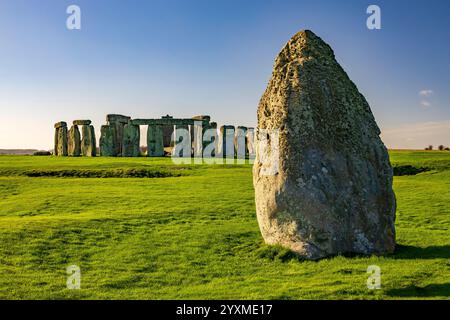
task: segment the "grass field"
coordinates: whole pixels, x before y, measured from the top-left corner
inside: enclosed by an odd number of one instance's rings
[[[66,158],[19,156],[0,156],[0,299],[316,299],[383,299],[450,298],[450,152],[393,151],[390,156],[394,165],[426,167],[429,171],[412,176],[395,177],[394,186],[398,201],[397,226],[398,249],[395,254],[385,257],[336,257],[315,262],[299,261],[289,251],[264,245],[256,222],[251,166],[174,166],[170,159],[126,158]],[[66,289],[66,267],[74,264],[81,268],[81,290]],[[379,265],[382,273],[381,290],[367,290],[368,265]]]

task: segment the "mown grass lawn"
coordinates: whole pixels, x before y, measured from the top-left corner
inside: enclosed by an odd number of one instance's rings
[[[316,299],[356,299],[450,298],[450,152],[392,151],[391,156],[393,164],[426,167],[429,171],[413,176],[394,177],[394,186],[398,201],[397,224],[398,249],[395,254],[385,257],[336,257],[315,262],[299,261],[286,250],[265,246],[260,235],[255,215],[251,165],[227,166],[174,166],[170,159],[126,158],[64,158],[21,156],[0,156],[0,299]],[[66,267],[74,264],[81,268],[81,290],[66,289]],[[367,290],[368,265],[379,265],[382,273],[381,290]],[[135,171],[163,173],[161,177],[134,177]],[[96,171],[89,178],[82,175],[87,171]],[[101,177],[108,172],[117,177]],[[47,176],[55,171],[62,176]],[[118,173],[127,172],[127,177],[121,177]]]

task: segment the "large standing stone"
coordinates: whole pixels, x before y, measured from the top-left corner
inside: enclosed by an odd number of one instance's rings
[[[193,125],[190,126],[191,141],[193,152],[193,156],[200,158],[202,157],[203,147],[203,136],[205,132],[209,126],[211,117],[208,115],[198,115],[191,118],[195,121]]]
[[[122,145],[123,141],[123,133],[124,127],[128,122],[131,118],[128,116],[126,116],[118,114],[107,114],[106,119],[107,123],[111,126],[114,134],[113,146],[114,150],[112,156],[115,156],[122,155],[123,147]]]
[[[126,124],[123,129],[122,157],[136,157],[140,156],[140,130],[139,126],[130,124]]]
[[[148,126],[147,135],[147,156],[152,157],[160,157],[164,156],[163,133],[163,126],[159,125],[150,125]]]
[[[68,155],[71,156],[80,156],[81,154],[81,137],[78,125],[73,125],[69,131],[68,134]]]
[[[234,159],[235,153],[235,148],[234,144],[235,136],[235,127],[231,125],[225,125],[220,127],[219,131],[217,151],[217,157],[229,158]]]
[[[247,127],[242,126],[238,126],[236,130],[235,140],[236,158],[239,159],[246,159],[247,155]]]
[[[202,140],[203,142],[202,153],[204,158],[214,158],[218,152],[218,142],[217,127],[217,123],[215,122],[210,122],[207,126],[203,128],[203,136]]]
[[[256,152],[254,145],[255,136],[255,132],[254,128],[251,128],[251,127],[247,129],[246,137],[247,139],[247,154],[249,158],[250,159],[254,159]]]
[[[202,158],[203,148],[203,136],[205,131],[208,126],[206,124],[205,127],[201,121],[197,121],[193,124],[195,125],[190,126],[191,136],[191,140],[193,152],[193,156],[197,158]]]
[[[174,125],[172,124],[170,125],[164,125],[163,128],[163,143],[164,147],[173,147],[174,145],[173,137],[174,131]],[[173,119],[173,117],[169,115],[167,115],[160,118],[164,119]]]
[[[55,138],[54,155],[59,156],[67,156],[68,154],[68,139],[67,123],[62,121],[63,122],[59,122],[54,125],[55,129]]]
[[[265,241],[269,244],[279,244],[289,248],[308,259],[316,259],[332,255],[349,253],[366,254],[381,254],[393,252],[395,245],[395,196],[392,189],[392,170],[387,151],[379,136],[380,132],[366,100],[335,59],[332,49],[311,31],[302,31],[295,35],[282,50],[275,61],[272,77],[261,99],[258,110],[258,130],[263,134],[257,134],[257,158],[254,165],[254,181],[258,222]],[[259,146],[266,142],[267,132],[269,136],[267,152],[279,150],[279,154],[271,154],[272,165],[278,166],[278,174],[265,176]],[[270,145],[273,131],[278,130],[279,146]]]
[[[191,157],[192,153],[192,147],[190,134],[189,129],[189,125],[180,124],[175,126],[175,130],[172,136],[173,146],[172,156],[177,157],[185,157],[183,158]]]
[[[95,157],[96,155],[96,144],[95,131],[93,126],[91,125],[83,125],[82,128],[81,152],[83,156]]]
[[[103,156],[115,156],[117,155],[115,147],[115,131],[114,126],[110,125],[101,125],[101,130],[99,142],[100,148],[100,155]]]

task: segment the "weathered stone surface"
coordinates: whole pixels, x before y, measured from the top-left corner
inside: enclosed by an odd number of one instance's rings
[[[191,141],[193,152],[193,156],[201,158],[202,157],[203,143],[203,136],[210,124],[210,116],[206,115],[200,115],[192,117],[193,123],[189,127],[191,137]]]
[[[218,149],[217,123],[215,122],[210,122],[208,125],[203,128],[203,157],[206,158],[215,157]]]
[[[77,125],[73,125],[70,129],[68,133],[68,155],[71,156],[80,156],[81,154],[81,135],[79,129]]]
[[[108,114],[106,117],[106,122],[107,120],[108,124],[117,123],[127,124],[128,122],[131,118],[128,116],[126,116],[118,114]]]
[[[74,120],[73,123],[73,125],[81,126],[84,125],[89,125],[91,124],[91,120]]]
[[[230,158],[234,158],[235,154],[235,148],[234,144],[235,136],[235,127],[230,125],[225,125],[220,127],[218,136],[217,157]]]
[[[173,146],[172,156],[179,157],[191,157],[192,151],[192,147],[189,129],[189,125],[177,125],[173,134],[172,139]]]
[[[194,120],[202,121],[204,122],[208,122],[208,124],[211,118],[209,115],[198,115],[191,118]]]
[[[203,145],[203,135],[207,126],[203,126],[203,123],[200,121],[196,121],[194,125],[190,126],[191,142],[192,143],[193,155],[195,157],[200,158],[202,157]]]
[[[174,125],[164,125],[163,128],[163,143],[164,147],[173,147],[173,141]]]
[[[203,121],[199,120],[189,119],[180,119],[168,118],[165,118],[161,119],[133,119],[128,122],[134,125],[172,125],[170,126],[177,125],[194,125],[195,121],[200,121],[203,123],[208,123],[208,121],[204,120]]]
[[[67,127],[67,123],[63,121],[62,121],[55,123],[54,126],[55,129],[62,127]]]
[[[251,159],[255,157],[256,151],[254,145],[255,136],[255,132],[254,128],[250,128],[247,128],[247,134],[246,132],[247,142],[247,154]]]
[[[235,143],[236,154],[236,158],[239,159],[245,159],[247,156],[247,127],[242,126],[238,126],[236,130],[234,143]]]
[[[134,125],[130,124],[126,124],[123,128],[123,133],[122,152],[122,156],[127,157],[136,157],[140,156],[140,131],[139,126]]]
[[[111,156],[117,156],[122,155],[123,147],[122,148],[123,138],[123,133],[124,125],[128,123],[131,119],[131,117],[118,114],[107,114],[106,119],[107,123],[111,126],[113,134],[113,151]]]
[[[115,140],[115,132],[114,125],[101,125],[101,130],[99,142],[100,148],[100,155],[103,156],[117,156],[116,149],[114,144]]]
[[[257,158],[254,165],[254,181],[257,215],[262,234],[267,244],[279,244],[289,248],[308,259],[316,259],[332,255],[348,253],[367,254],[382,254],[392,252],[395,246],[395,196],[392,189],[392,171],[387,151],[379,136],[380,132],[366,100],[335,59],[332,49],[311,31],[302,31],[295,35],[281,51],[276,59],[272,77],[258,107],[258,129],[279,130],[279,146],[273,146],[269,137],[267,153],[278,149],[280,154],[270,154],[274,163],[278,159],[278,174],[266,176],[262,170],[264,166],[260,157],[262,153],[259,148],[266,136],[257,134]]]
[[[160,157],[164,156],[163,133],[163,127],[158,125],[150,125],[149,127],[148,125],[147,136],[147,156],[152,157]]]
[[[54,154],[57,156],[67,156],[68,154],[68,135],[67,126],[63,124],[65,124],[65,122],[61,122],[59,126],[56,127],[55,132],[55,139]]]
[[[83,125],[82,128],[81,152],[83,156],[87,156],[92,157],[96,156],[96,144],[95,131],[93,126],[91,125]]]

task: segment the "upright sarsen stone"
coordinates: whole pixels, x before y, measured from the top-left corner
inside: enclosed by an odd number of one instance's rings
[[[163,133],[163,126],[159,125],[150,125],[148,126],[147,135],[147,156],[152,157],[160,157],[164,156]]]
[[[113,151],[112,156],[121,156],[122,154],[123,149],[122,145],[123,141],[123,133],[124,127],[128,122],[131,118],[128,116],[126,116],[118,114],[107,114],[106,119],[107,123],[111,126],[113,134]]]
[[[109,125],[102,125],[101,127],[99,143],[100,151],[100,155],[103,156],[115,156],[117,155],[115,145],[115,131],[113,126]]]
[[[172,156],[177,157],[190,158],[192,154],[192,149],[191,138],[189,129],[189,125],[179,124],[180,125],[175,125],[175,129],[172,136],[173,145]]]
[[[247,154],[249,158],[250,159],[254,159],[256,152],[254,145],[255,135],[255,133],[254,128],[248,128],[247,131],[246,135],[247,141]]]
[[[236,130],[235,140],[236,158],[239,159],[246,159],[247,155],[247,127],[242,126],[238,126]]]
[[[96,155],[96,144],[95,131],[93,126],[91,125],[83,125],[82,128],[81,152],[83,156],[95,157]]]
[[[128,124],[124,125],[123,129],[122,152],[122,157],[136,157],[140,156],[140,131],[139,126],[128,123]]]
[[[395,197],[392,187],[392,170],[387,151],[379,136],[380,132],[366,100],[335,59],[332,49],[311,31],[302,31],[295,35],[280,52],[275,62],[272,77],[258,107],[258,130],[264,134],[256,134],[257,155],[253,170],[257,215],[263,237],[268,244],[279,244],[289,248],[308,259],[316,259],[332,255],[349,253],[366,254],[381,254],[393,252],[395,245]],[[259,146],[266,143],[277,152],[269,157],[278,168],[278,172],[269,176],[264,173]],[[279,145],[273,146],[270,137],[272,132],[278,132]]]
[[[174,126],[173,124],[171,125],[164,125],[163,128],[163,143],[164,147],[173,147],[174,145],[173,135],[174,133]],[[163,116],[162,119],[173,119],[173,117],[169,115],[165,115],[167,116]]]
[[[217,149],[217,157],[229,158],[234,159],[235,153],[235,147],[234,143],[235,139],[235,127],[231,125],[225,125],[220,127],[219,131]]]
[[[81,135],[79,130],[78,125],[72,125],[72,126],[68,133],[68,155],[71,156],[80,156],[81,154]]]
[[[214,158],[218,153],[218,142],[217,127],[217,123],[215,122],[210,122],[208,125],[203,128],[202,147],[202,156],[205,158]]]
[[[55,131],[55,138],[54,143],[55,141],[54,150],[54,155],[59,156],[67,156],[68,154],[68,138],[67,123],[62,121],[60,122],[59,122],[54,125]]]

